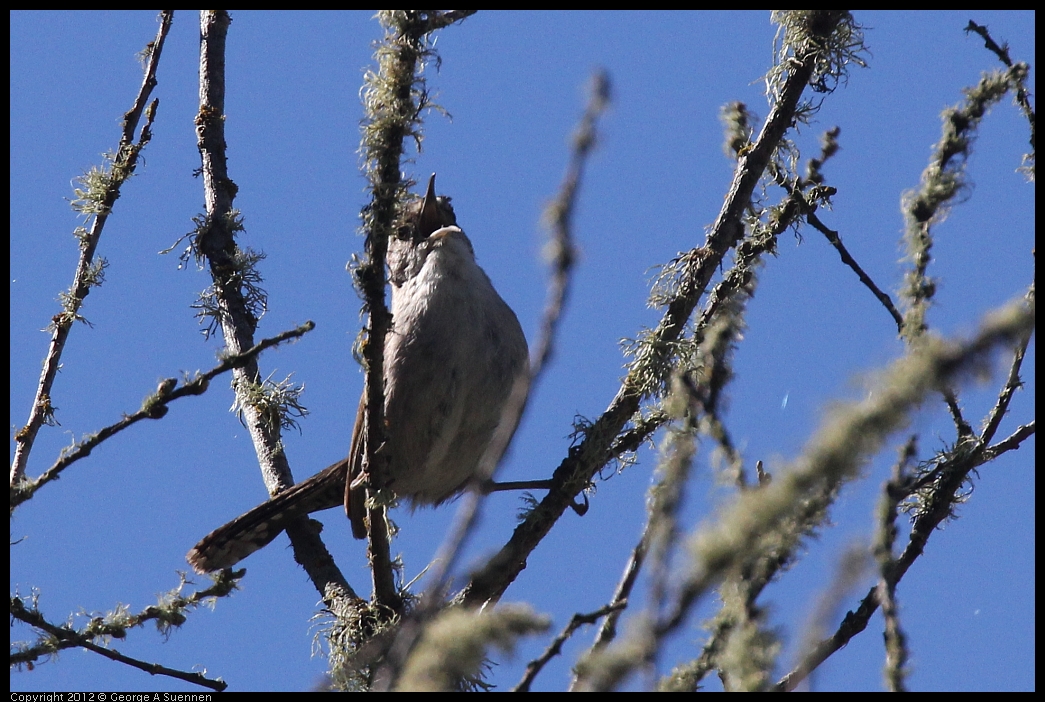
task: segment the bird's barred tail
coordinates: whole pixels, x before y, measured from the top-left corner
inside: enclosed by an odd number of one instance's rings
[[[311,513],[328,509],[344,504],[347,461],[340,461],[308,479],[290,488],[208,534],[187,553],[187,560],[195,571],[202,574],[230,567],[271,542],[295,519]]]

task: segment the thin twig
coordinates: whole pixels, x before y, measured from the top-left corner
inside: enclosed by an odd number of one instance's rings
[[[24,479],[29,456],[36,436],[43,424],[53,421],[52,390],[61,362],[61,358],[73,324],[80,318],[79,311],[92,286],[98,284],[95,254],[104,227],[125,181],[133,174],[140,153],[151,137],[151,126],[155,117],[158,100],[145,108],[156,82],[156,73],[164,44],[173,19],[173,11],[167,9],[160,14],[161,25],[156,37],[150,44],[143,82],[132,107],[124,116],[122,136],[119,148],[113,160],[105,192],[98,197],[90,230],[77,235],[80,240],[80,256],[69,293],[63,296],[63,311],[52,318],[51,337],[28,421],[15,435],[16,447],[9,481],[12,487]],[[144,109],[147,120],[140,134],[138,143],[134,143],[134,135]]]
[[[634,548],[611,600],[612,603],[627,603],[637,581],[648,547],[648,529],[640,539]],[[607,645],[616,638],[617,624],[624,610],[624,606],[611,612],[604,622],[595,639],[592,650],[596,650]]]
[[[984,40],[986,48],[992,52],[1008,67],[1012,67],[1013,63],[1009,55],[1007,44],[1003,46],[999,46],[993,39],[988,32],[988,28],[984,25],[980,25],[970,20],[964,31],[967,33],[976,33]]]
[[[227,356],[215,367],[176,388],[177,381],[171,377],[162,381],[154,393],[146,397],[140,410],[125,416],[121,420],[85,437],[74,446],[64,451],[60,458],[36,479],[21,482],[11,494],[11,508],[15,507],[29,499],[44,485],[58,478],[63,471],[77,461],[90,455],[93,450],[104,441],[144,419],[159,419],[166,415],[170,403],[184,397],[200,395],[207,391],[211,380],[218,375],[243,366],[263,351],[291,339],[298,338],[314,328],[313,322],[307,322],[298,328],[286,331],[275,337],[265,339],[243,353]]]
[[[50,655],[59,650],[78,647],[93,651],[112,660],[126,664],[154,675],[158,674],[172,677],[222,692],[228,685],[223,681],[206,678],[203,674],[186,672],[126,656],[110,648],[94,643],[95,639],[124,638],[128,629],[140,626],[154,620],[162,631],[184,622],[184,612],[218,597],[227,596],[236,589],[236,581],[244,575],[244,570],[234,572],[228,571],[218,576],[211,587],[183,596],[179,593],[186,582],[183,576],[181,584],[158,604],[150,606],[137,615],[130,615],[118,609],[118,616],[92,619],[82,632],[73,630],[70,624],[60,626],[50,623],[39,610],[34,599],[29,608],[21,597],[15,596],[10,597],[11,616],[49,635],[43,644],[29,649],[11,652],[12,665],[27,665],[43,656]]]
[[[1019,343],[1014,351],[1007,378],[1002,390],[999,394],[996,403],[988,413],[980,439],[981,446],[988,446],[993,439],[1007,411],[1012,398],[1016,390],[1023,386],[1019,374],[1031,336],[1027,334]],[[1034,287],[1033,282],[1027,294],[1027,300],[1034,300]]]
[[[614,599],[614,601],[593,612],[585,614],[574,614],[569,623],[560,634],[555,637],[540,657],[528,663],[522,680],[513,688],[512,692],[528,692],[535,678],[549,661],[556,656],[560,655],[563,644],[568,640],[577,629],[586,624],[594,624],[598,619],[618,612],[627,606],[627,601]]]
[[[896,308],[890,296],[879,288],[848,251],[842,242],[838,232],[829,228],[818,218],[814,212],[806,212],[805,218],[812,226],[822,233],[837,251],[843,263],[851,268],[857,275],[861,283],[863,283],[881,303],[891,315],[896,323],[899,331],[903,332],[903,316]]]

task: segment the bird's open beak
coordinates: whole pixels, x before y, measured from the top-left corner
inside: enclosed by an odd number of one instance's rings
[[[435,188],[435,182],[436,174],[433,173],[430,178],[420,211],[418,221],[418,239],[426,239],[433,233],[441,227],[441,218]]]

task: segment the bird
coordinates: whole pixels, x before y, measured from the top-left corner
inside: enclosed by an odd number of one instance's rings
[[[404,223],[390,239],[387,258],[391,291],[391,324],[384,343],[384,410],[386,443],[379,449],[386,467],[381,475],[368,475],[370,484],[386,489],[415,506],[437,505],[454,497],[471,483],[488,479],[479,463],[498,430],[514,432],[517,417],[506,411],[510,398],[525,390],[529,379],[528,346],[518,318],[477,263],[471,242],[458,223],[449,197],[436,195],[434,173],[422,198],[415,198],[405,209]],[[198,573],[227,569],[274,540],[293,519],[344,504],[355,538],[366,538],[366,482],[363,478],[366,394],[359,401],[349,455],[304,481],[293,486],[208,534],[187,553],[187,560]]]

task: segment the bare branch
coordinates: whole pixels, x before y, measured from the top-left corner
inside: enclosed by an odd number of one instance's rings
[[[235,356],[254,346],[253,338],[258,322],[256,303],[259,293],[253,290],[251,280],[260,280],[260,275],[246,275],[245,270],[254,268],[260,257],[247,255],[236,244],[234,235],[243,228],[238,213],[232,207],[238,188],[228,176],[224,125],[226,36],[231,20],[227,11],[201,11],[200,72],[200,106],[196,121],[198,145],[202,160],[202,172],[207,212],[197,233],[194,245],[197,252],[207,259],[212,276],[217,318],[222,329],[227,349]],[[250,389],[260,384],[262,379],[256,357],[252,356],[242,365],[233,369],[233,384],[241,417],[251,436],[269,494],[275,494],[295,484],[281,439],[281,421],[266,407],[250,400]],[[322,563],[326,567],[306,568],[311,575],[323,575],[324,580],[312,580],[322,597],[350,596],[352,590],[344,576],[336,569],[316,529],[287,527],[298,563]],[[332,611],[346,611],[353,605],[350,601],[327,601]]]
[[[95,261],[95,254],[103,229],[124,184],[135,172],[139,155],[151,138],[151,128],[159,101],[155,99],[145,112],[147,120],[136,144],[133,137],[144,107],[156,84],[156,72],[164,43],[173,19],[173,10],[161,12],[161,25],[156,37],[149,45],[145,76],[133,107],[124,116],[123,133],[118,151],[111,159],[108,166],[81,177],[81,182],[91,182],[85,191],[78,191],[79,202],[90,200],[79,210],[93,219],[90,229],[77,228],[77,235],[80,240],[80,256],[70,291],[62,296],[64,310],[53,317],[51,327],[52,335],[28,421],[15,435],[16,447],[10,478],[11,488],[24,479],[29,455],[36,436],[42,425],[53,421],[52,388],[61,363],[61,359],[73,322],[83,319],[78,313],[92,287],[101,284],[105,261]]]
[[[129,657],[95,641],[125,638],[129,629],[141,626],[152,620],[163,633],[184,623],[186,612],[219,597],[229,596],[237,587],[237,581],[246,572],[242,570],[236,572],[227,571],[216,576],[211,587],[183,596],[181,590],[187,582],[184,577],[178,587],[162,596],[158,604],[148,607],[137,615],[131,615],[123,604],[104,617],[94,617],[81,630],[74,630],[70,624],[59,626],[49,622],[38,609],[36,596],[31,597],[28,606],[24,599],[15,595],[10,598],[11,616],[47,634],[38,645],[22,648],[12,653],[11,662],[13,666],[30,665],[39,658],[53,655],[59,650],[77,647],[92,651],[110,659],[142,670],[152,675],[164,675],[219,691],[225,690],[228,684],[219,679],[211,679],[200,673],[191,673]]]

